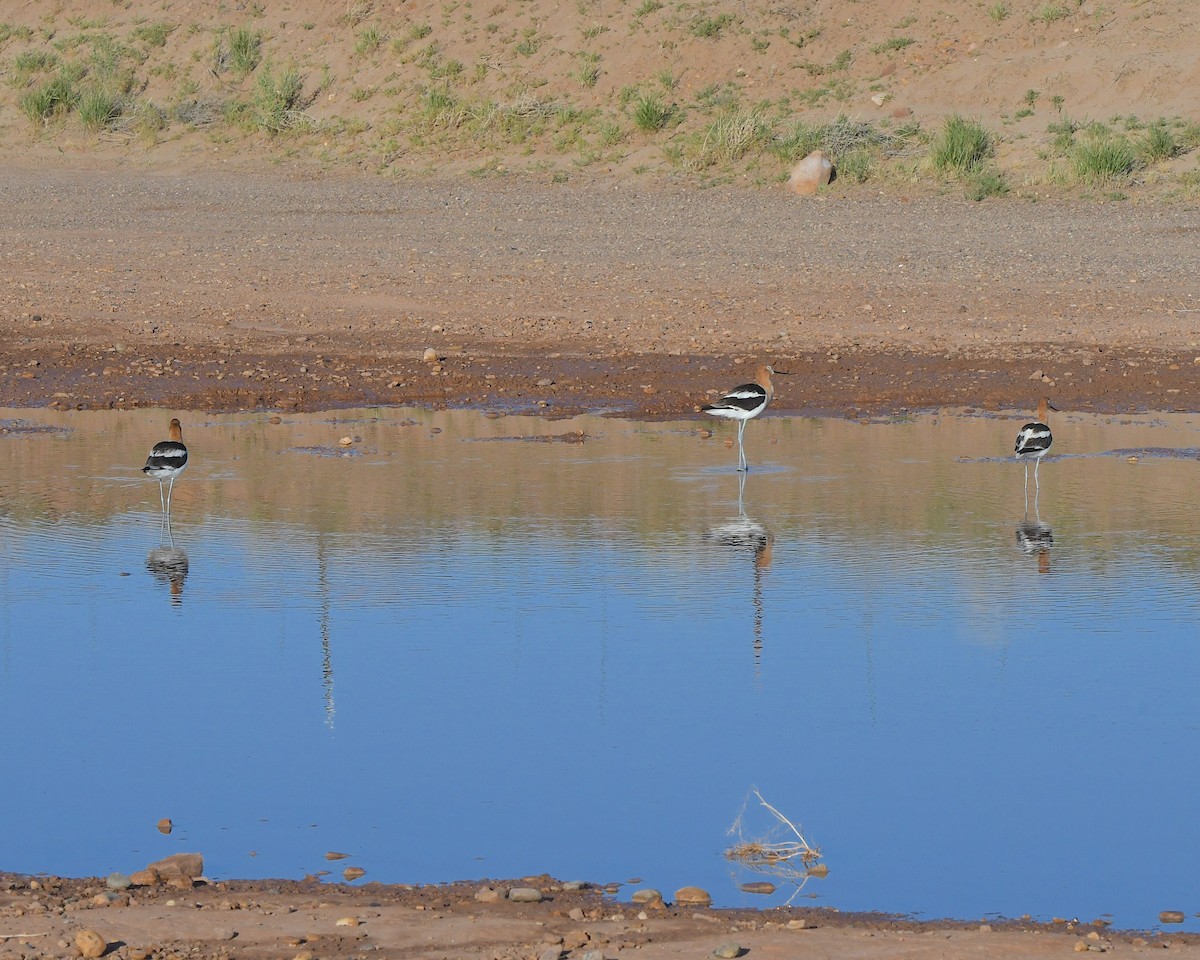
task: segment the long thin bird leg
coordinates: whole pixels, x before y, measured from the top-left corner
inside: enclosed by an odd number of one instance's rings
[[[159,479],[160,493],[160,507],[163,513],[166,514],[166,500],[165,502],[163,487],[161,479]]]
[[[173,489],[174,476],[171,476],[167,494],[166,507],[166,512],[169,517],[170,514],[171,496]]]
[[[1038,469],[1040,466],[1040,457],[1035,462],[1035,503],[1040,493],[1039,473]]]
[[[744,430],[746,425],[747,420],[740,420],[738,430],[739,461],[738,470],[743,471],[748,469],[744,452],[743,439]]]

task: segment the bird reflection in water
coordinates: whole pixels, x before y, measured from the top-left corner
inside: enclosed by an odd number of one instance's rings
[[[1052,530],[1049,524],[1043,522],[1036,510],[1036,499],[1035,502],[1035,517],[1031,520],[1027,513],[1018,525],[1015,532],[1017,545],[1025,555],[1036,556],[1039,573],[1046,574],[1050,573],[1050,554],[1054,541]]]
[[[761,661],[764,606],[763,601],[763,581],[772,561],[774,534],[759,521],[745,514],[744,493],[747,473],[743,472],[738,475],[738,514],[736,518],[709,528],[707,539],[714,544],[743,551],[751,557],[753,562],[752,604],[754,611],[754,649],[755,669],[756,675],[761,665]]]
[[[164,514],[160,530],[160,545],[150,551],[146,560],[146,568],[156,581],[168,586],[172,605],[177,607],[182,604],[184,584],[189,572],[189,558],[184,550],[174,546],[169,514]]]

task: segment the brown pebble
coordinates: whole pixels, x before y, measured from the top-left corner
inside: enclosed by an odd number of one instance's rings
[[[329,851],[324,855],[326,860],[333,861],[347,858],[350,854],[334,851]]]
[[[1185,915],[1182,911],[1166,910],[1159,913],[1159,921],[1162,923],[1169,923],[1174,924],[1179,923],[1183,923],[1185,919]]]
[[[343,872],[343,876],[346,881],[351,881],[356,880],[365,875],[366,871],[359,867],[352,866],[346,868]]]
[[[167,835],[171,833],[173,829],[173,821],[169,818],[162,818],[157,822],[156,826],[159,832],[165,835]]]
[[[269,418],[268,421],[271,424],[277,425],[282,423],[282,418],[277,415]]]

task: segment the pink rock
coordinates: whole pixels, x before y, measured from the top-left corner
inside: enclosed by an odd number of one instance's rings
[[[832,164],[820,150],[815,150],[798,163],[791,172],[787,187],[789,191],[798,195],[815,195],[821,187],[827,185],[830,181],[833,170]]]

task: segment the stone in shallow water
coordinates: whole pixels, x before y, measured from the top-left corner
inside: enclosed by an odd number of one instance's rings
[[[663,900],[662,893],[658,890],[654,888],[643,888],[634,892],[631,897],[631,902],[640,904],[660,902]]]
[[[1182,911],[1166,910],[1159,913],[1159,921],[1162,923],[1183,923],[1185,919],[1185,915]]]
[[[711,895],[705,890],[701,888],[693,886],[687,886],[677,890],[675,894],[675,900],[677,905],[697,905],[706,906],[711,904],[712,900]]]
[[[540,902],[543,898],[541,891],[535,888],[529,887],[517,887],[510,890],[508,896],[510,901],[523,903]]]
[[[774,884],[769,881],[752,881],[741,884],[741,888],[744,892],[768,895],[774,892],[776,888]]]

